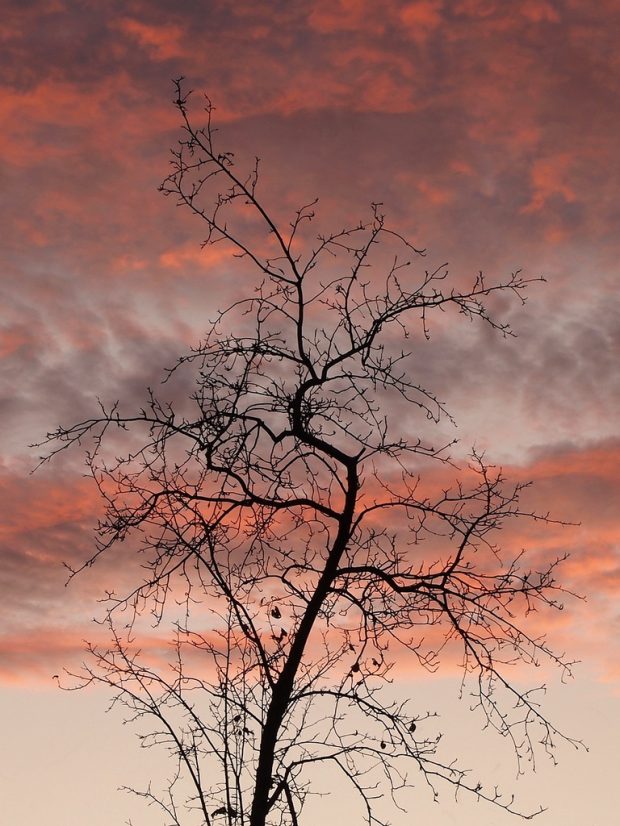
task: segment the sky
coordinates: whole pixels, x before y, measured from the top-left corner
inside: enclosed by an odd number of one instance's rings
[[[555,646],[579,660],[570,687],[552,686],[549,701],[591,752],[566,752],[551,777],[544,769],[528,781],[524,799],[551,803],[539,826],[610,825],[619,799],[610,771],[620,708],[620,432],[620,332],[618,172],[620,8],[615,0],[394,0],[222,1],[3,0],[0,55],[0,209],[2,272],[0,304],[0,509],[0,690],[4,731],[11,745],[0,759],[4,806],[22,826],[40,823],[42,800],[49,826],[122,823],[130,804],[115,789],[136,764],[130,734],[101,713],[105,698],[59,693],[51,676],[80,658],[83,638],[96,638],[97,600],[118,572],[112,560],[67,587],[63,563],[87,557],[100,505],[76,454],[31,474],[39,453],[28,446],[59,425],[92,412],[97,398],[139,400],[178,356],[199,339],[208,320],[252,279],[250,273],[218,248],[201,250],[204,229],[157,191],[179,132],[170,79],[184,75],[189,87],[212,98],[220,139],[243,159],[261,158],[261,191],[279,219],[318,196],[320,225],[339,227],[368,216],[370,203],[380,201],[390,224],[427,251],[429,265],[446,263],[457,282],[482,270],[493,279],[518,269],[547,281],[532,286],[526,306],[498,306],[519,337],[502,341],[469,324],[438,324],[419,359],[420,379],[444,400],[456,420],[463,453],[474,444],[518,479],[534,479],[535,502],[573,526],[523,535],[537,553],[570,553],[562,579],[579,595],[549,627]],[[412,673],[401,674],[402,687],[436,695],[460,726],[449,674],[431,688]],[[458,811],[458,821],[503,825],[505,819],[477,807]],[[428,810],[438,826],[458,822],[449,800]],[[153,813],[133,809],[133,824],[154,825]],[[40,794],[30,792],[34,772]]]

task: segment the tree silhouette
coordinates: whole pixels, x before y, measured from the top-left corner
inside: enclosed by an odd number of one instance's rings
[[[217,148],[210,101],[206,99],[206,125],[195,127],[182,82],[176,82],[176,101],[184,129],[161,190],[205,222],[205,244],[225,243],[254,266],[260,278],[248,294],[218,314],[203,340],[166,373],[169,383],[187,372],[194,382],[190,400],[164,401],[151,390],[145,408],[131,413],[117,402],[92,418],[50,434],[50,455],[90,439],[87,462],[107,507],[88,566],[117,543],[137,537],[144,578],[121,596],[110,594],[106,617],[113,639],[108,649],[95,647],[78,684],[108,684],[134,718],[154,718],[156,726],[141,736],[144,745],[162,745],[174,755],[176,769],[164,793],[137,792],[161,807],[167,823],[301,824],[312,771],[320,762],[334,767],[362,800],[368,825],[386,823],[376,803],[383,792],[395,799],[412,769],[421,774],[435,793],[444,783],[518,814],[513,797],[473,781],[454,759],[442,760],[428,711],[383,696],[396,656],[406,656],[433,672],[446,645],[459,649],[464,680],[471,681],[484,722],[511,741],[519,764],[532,758],[539,742],[550,753],[558,732],[541,711],[532,692],[510,683],[508,665],[547,658],[566,671],[571,665],[525,629],[524,616],[540,607],[559,608],[554,559],[539,571],[528,568],[524,554],[500,550],[497,533],[512,520],[549,520],[519,505],[523,483],[511,484],[478,454],[459,469],[444,446],[408,432],[448,415],[439,399],[412,375],[416,348],[430,336],[431,316],[444,309],[487,325],[502,336],[513,334],[487,307],[492,295],[509,293],[521,302],[530,281],[518,272],[495,284],[478,274],[467,288],[449,287],[445,266],[428,272],[417,266],[424,253],[387,225],[379,204],[373,204],[369,221],[310,239],[316,201],[297,210],[290,224],[281,225],[258,195],[259,165],[240,173],[232,153]],[[172,662],[164,669],[139,652],[131,634],[145,615],[158,623],[177,608]],[[447,471],[456,481],[446,488]]]

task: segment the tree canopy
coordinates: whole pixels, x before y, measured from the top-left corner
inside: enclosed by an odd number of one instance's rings
[[[494,294],[508,294],[521,303],[532,280],[517,272],[493,283],[478,272],[466,287],[451,282],[446,267],[423,269],[425,251],[388,226],[381,205],[373,203],[368,220],[325,234],[311,235],[317,202],[303,206],[283,226],[260,196],[258,159],[246,172],[218,145],[211,102],[205,98],[205,124],[197,127],[181,80],[174,96],[184,129],[161,191],[203,221],[206,245],[222,242],[253,265],[257,281],[211,323],[203,340],[166,372],[169,387],[180,374],[191,377],[193,391],[182,401],[151,390],[142,409],[127,410],[122,398],[84,421],[49,434],[51,456],[76,443],[87,444],[87,463],[107,507],[88,566],[123,540],[140,558],[145,577],[123,594],[110,594],[106,616],[113,637],[109,648],[93,647],[80,683],[104,682],[136,717],[154,717],[154,727],[142,743],[168,747],[176,764],[167,790],[138,792],[161,807],[166,824],[301,824],[312,770],[319,762],[333,766],[361,800],[368,825],[388,823],[378,797],[385,793],[396,801],[411,772],[421,773],[436,795],[444,783],[524,817],[511,796],[472,780],[453,756],[442,759],[430,712],[385,696],[397,658],[406,657],[432,673],[457,650],[464,681],[473,687],[482,722],[510,740],[520,767],[540,748],[552,753],[558,733],[532,693],[510,679],[510,665],[549,660],[567,672],[572,664],[527,630],[526,614],[541,608],[562,608],[556,558],[532,567],[524,550],[499,546],[499,532],[514,520],[550,520],[520,504],[525,482],[512,483],[480,453],[462,467],[450,457],[450,444],[434,444],[427,425],[449,416],[438,396],[416,379],[416,354],[431,335],[434,316],[446,310],[509,337],[513,331],[488,308]],[[163,624],[171,605],[175,621],[170,668],[157,668],[132,642],[140,616]]]

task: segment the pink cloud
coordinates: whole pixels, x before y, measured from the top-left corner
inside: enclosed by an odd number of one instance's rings
[[[532,634],[549,632],[552,645],[566,648],[569,655],[585,657],[605,675],[620,652],[615,644],[591,646],[588,641],[597,638],[601,627],[613,623],[613,605],[620,596],[620,530],[612,503],[620,488],[616,470],[620,454],[618,442],[582,449],[574,448],[542,453],[527,465],[506,469],[507,478],[533,479],[535,484],[523,502],[526,509],[532,505],[559,519],[581,519],[581,525],[563,527],[523,521],[508,524],[499,540],[509,556],[525,548],[524,566],[534,568],[568,552],[572,555],[559,570],[559,581],[589,599],[583,606],[567,598],[567,610],[561,614],[542,612],[531,616],[527,626]],[[20,606],[16,624],[9,623],[1,644],[6,655],[5,679],[21,679],[20,675],[43,674],[50,660],[67,655],[72,660],[79,649],[79,639],[88,635],[86,620],[105,581],[120,588],[118,563],[111,559],[99,562],[83,582],[79,580],[65,593],[60,562],[63,558],[75,564],[88,556],[90,543],[89,536],[100,503],[89,481],[73,477],[50,480],[36,477],[26,488],[17,477],[2,476],[2,500],[6,509],[0,541],[10,552],[10,602]],[[73,601],[70,615],[76,631],[69,625],[48,628],[43,634],[38,619],[42,611],[53,616],[64,593]],[[454,472],[439,465],[434,476],[425,475],[424,493],[450,485]],[[424,629],[428,645],[439,644],[442,629]],[[425,557],[441,554],[441,543],[419,549]],[[138,573],[125,560],[123,580]],[[603,498],[596,490],[609,490]],[[405,657],[401,666],[407,669]]]
[[[385,9],[381,10],[373,3],[368,0],[337,0],[333,2],[326,0],[317,0],[308,16],[308,22],[311,27],[323,34],[346,31],[352,31],[357,32],[367,30],[380,34],[384,27],[382,19]]]
[[[614,35],[618,4],[527,2],[519,4],[479,0],[372,3],[368,0],[317,1],[302,8],[289,3],[277,20],[267,5],[243,1],[209,16],[184,5],[172,10],[157,3],[132,3],[130,16],[115,18],[96,4],[76,10],[60,3],[9,4],[3,45],[5,66],[0,116],[6,126],[2,139],[5,238],[10,255],[3,304],[9,322],[0,339],[7,379],[2,410],[18,454],[24,450],[23,422],[55,422],[88,407],[100,386],[134,400],[143,384],[159,381],[159,372],[231,291],[242,292],[255,276],[229,263],[223,247],[200,252],[203,228],[156,193],[180,119],[169,103],[169,75],[185,73],[214,96],[223,145],[234,144],[241,158],[266,153],[265,190],[284,220],[301,201],[321,194],[323,223],[357,222],[369,200],[385,199],[388,214],[434,256],[450,256],[461,273],[480,258],[495,271],[522,264],[558,275],[545,311],[525,332],[508,368],[503,345],[455,332],[458,348],[442,350],[454,320],[446,317],[432,350],[417,349],[415,370],[430,373],[469,410],[483,397],[502,410],[518,411],[543,434],[549,420],[577,435],[587,417],[589,440],[602,432],[620,397],[614,383],[618,321],[611,310],[616,291],[617,230],[614,170],[618,121],[614,93],[619,65]],[[534,546],[534,553],[574,552],[565,569],[571,584],[590,593],[593,609],[582,621],[593,637],[613,616],[611,602],[618,591],[616,502],[618,444],[584,446],[584,435],[573,447],[544,452],[513,472],[536,478],[540,497],[559,515],[582,520],[581,528],[510,534],[510,543]],[[2,537],[12,554],[10,592],[23,596],[28,616],[62,609],[60,559],[87,546],[98,503],[70,473],[62,483],[1,478],[6,514]],[[593,299],[606,293],[583,320],[584,294]],[[463,369],[463,351],[474,370]],[[425,48],[436,37],[441,49]]]
[[[414,41],[423,43],[428,38],[429,34],[439,28],[443,21],[441,10],[444,4],[441,0],[420,0],[417,2],[407,3],[400,8],[399,16],[406,30],[409,37]]]
[[[556,23],[561,20],[559,12],[549,3],[539,0],[529,0],[520,5],[519,9],[522,15],[533,23],[548,22]]]
[[[165,61],[171,58],[185,56],[185,46],[184,41],[185,33],[181,26],[168,24],[156,25],[148,24],[140,20],[128,17],[122,17],[114,22],[114,27],[147,50],[154,59],[160,61]]]
[[[557,195],[561,196],[566,202],[571,203],[577,199],[574,190],[567,182],[573,157],[568,153],[562,153],[556,156],[544,158],[535,161],[531,171],[531,178],[533,193],[530,202],[521,209],[523,213],[539,212],[544,208],[550,198]]]
[[[51,686],[55,685],[54,675],[60,675],[65,667],[74,667],[78,665],[83,651],[83,642],[78,632],[71,630],[52,630],[48,628],[40,627],[27,634],[17,632],[11,635],[0,635],[0,682],[5,685],[35,683]]]

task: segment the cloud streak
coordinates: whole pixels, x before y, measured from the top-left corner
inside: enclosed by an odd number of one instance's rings
[[[77,567],[92,553],[92,530],[101,509],[93,484],[68,472],[25,480],[17,474],[2,474],[2,524],[4,617],[0,648],[4,653],[3,680],[13,682],[47,679],[49,666],[71,665],[81,660],[82,639],[104,641],[105,634],[100,627],[90,624],[94,603],[108,588],[120,593],[140,576],[139,562],[126,547],[97,562],[95,566],[64,589],[67,572],[62,563]],[[560,581],[568,590],[588,598],[583,606],[569,597],[565,614],[541,613],[531,617],[528,627],[532,633],[550,633],[552,643],[578,657],[595,658],[601,677],[615,676],[620,647],[609,632],[617,622],[615,606],[620,595],[620,527],[617,522],[616,504],[620,495],[620,483],[616,471],[620,457],[620,442],[610,441],[578,449],[571,447],[541,451],[526,465],[504,469],[509,478],[534,481],[524,500],[524,508],[549,509],[553,518],[576,524],[543,526],[527,521],[512,522],[498,539],[509,556],[526,549],[525,568],[541,566],[568,553],[570,558],[560,567]],[[444,468],[435,482],[439,485],[449,485],[454,471]]]

